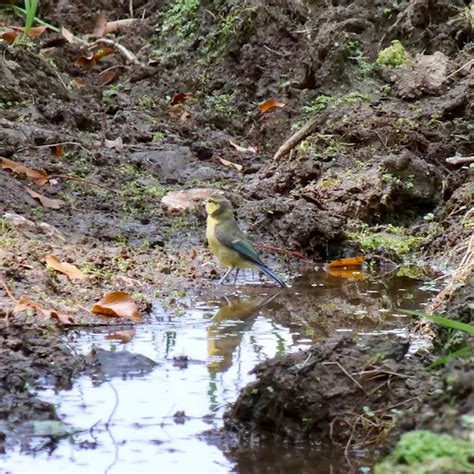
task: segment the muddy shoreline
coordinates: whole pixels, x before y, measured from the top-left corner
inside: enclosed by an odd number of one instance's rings
[[[90,370],[90,361],[72,354],[64,340],[76,330],[35,316],[13,313],[13,298],[27,297],[47,308],[70,314],[78,328],[99,323],[87,310],[106,292],[119,289],[133,294],[144,315],[157,297],[172,309],[181,306],[180,297],[213,287],[220,272],[204,243],[205,216],[199,206],[185,212],[171,212],[159,203],[167,193],[183,189],[210,188],[224,191],[235,205],[237,215],[255,242],[297,252],[310,260],[304,262],[285,252],[264,251],[264,260],[288,278],[333,259],[364,254],[368,265],[417,279],[444,278],[445,288],[433,301],[432,310],[472,325],[472,166],[446,161],[455,156],[472,156],[472,67],[472,8],[462,1],[427,0],[369,7],[366,0],[331,2],[331,7],[302,2],[249,3],[245,10],[229,2],[174,2],[148,0],[110,9],[107,2],[42,2],[37,16],[80,37],[80,41],[70,41],[51,29],[21,45],[0,41],[0,156],[54,177],[42,184],[4,166],[0,171],[0,276],[13,295],[0,288],[1,346],[0,440],[4,448],[25,440],[20,428],[32,420],[58,421],[53,407],[35,398],[34,391],[45,383],[66,390],[77,376]],[[433,354],[406,358],[405,342],[384,341],[369,350],[348,337],[317,342],[312,349],[261,363],[255,370],[258,380],[244,390],[226,417],[226,427],[242,441],[274,436],[294,442],[334,442],[343,448],[370,444],[387,451],[404,431],[423,428],[466,436],[461,416],[472,414],[472,380],[474,368],[470,359],[455,360],[436,372],[425,369],[436,357],[473,341],[465,336],[453,341],[451,332],[435,328]],[[137,20],[111,35],[116,48],[87,60],[99,47],[88,47],[101,10],[109,21],[132,17]],[[88,277],[79,284],[45,267],[44,257],[52,254],[79,267]],[[283,143],[313,120],[315,125],[279,159],[273,157]],[[9,9],[0,9],[2,34],[19,21]],[[285,105],[263,114],[257,105],[271,96]],[[365,406],[385,416],[363,422]],[[395,413],[388,408],[404,402],[416,390],[416,399]],[[372,370],[370,381],[345,374]],[[57,201],[55,206],[40,203],[34,192]],[[131,52],[140,64],[131,63],[116,44]],[[396,39],[403,43],[403,52],[388,50]],[[278,321],[292,325],[290,311]],[[353,414],[341,422],[342,412]]]

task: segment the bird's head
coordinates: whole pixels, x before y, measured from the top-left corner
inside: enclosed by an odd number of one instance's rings
[[[213,194],[206,200],[205,205],[206,211],[209,216],[221,218],[227,217],[233,215],[233,209],[232,205],[228,199],[221,195]]]

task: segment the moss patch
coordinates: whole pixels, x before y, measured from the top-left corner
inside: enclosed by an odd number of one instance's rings
[[[410,58],[403,45],[399,40],[395,40],[391,42],[391,46],[380,51],[376,60],[376,64],[382,66],[388,66],[395,67],[400,66],[406,64],[410,62]]]

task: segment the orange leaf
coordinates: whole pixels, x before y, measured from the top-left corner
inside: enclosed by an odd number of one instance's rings
[[[2,33],[1,38],[8,43],[13,43],[16,39],[18,35],[18,33],[14,31],[9,31]]]
[[[113,48],[109,47],[103,47],[96,51],[96,52],[94,55],[94,59],[97,64],[100,60],[109,55],[114,51]]]
[[[86,275],[82,272],[74,265],[70,264],[66,262],[60,262],[55,256],[51,255],[47,255],[45,258],[46,263],[48,268],[51,268],[66,275],[69,279],[81,279],[86,278]]]
[[[49,198],[41,194],[34,191],[27,187],[25,187],[26,191],[34,198],[39,200],[43,207],[53,209],[58,209],[62,207],[65,203],[63,201],[55,199]]]
[[[234,142],[235,141],[229,140],[230,145],[232,145],[237,151],[245,153],[249,152],[252,153],[257,153],[257,151],[254,147],[250,147],[252,146],[246,148],[239,145]]]
[[[357,266],[361,266],[364,262],[365,259],[364,256],[359,256],[351,258],[346,258],[334,260],[329,263],[328,268],[346,267]]]
[[[360,280],[364,280],[364,274],[359,270],[349,269],[345,269],[337,267],[333,268],[327,268],[326,271],[328,274],[334,277],[341,278]]]
[[[60,322],[65,325],[74,324],[74,320],[71,316],[64,313],[61,313],[56,310],[52,309],[54,310],[43,310],[43,312],[42,316],[47,320],[53,318],[57,319]]]
[[[285,107],[285,104],[273,98],[270,98],[259,104],[258,103],[258,107],[262,113],[265,113],[277,108],[280,108]]]
[[[40,37],[48,27],[46,26],[40,26],[36,27],[31,27],[28,33],[28,37],[32,39],[36,39]],[[16,31],[22,32],[24,31],[24,27],[12,26],[11,28]]]
[[[71,316],[59,312],[53,309],[51,310],[45,309],[37,303],[33,301],[26,297],[21,297],[17,302],[13,310],[14,313],[22,312],[28,309],[34,310],[38,316],[42,317],[46,320],[53,318],[58,319],[61,323],[66,324],[72,324],[75,322]]]
[[[8,169],[15,173],[23,174],[38,184],[43,185],[47,183],[49,178],[43,171],[39,170],[34,170],[22,164],[8,159],[0,156],[1,165],[3,169]]]
[[[54,146],[54,154],[56,158],[60,158],[63,154],[64,153],[62,145],[58,144]]]
[[[128,330],[118,331],[108,335],[106,337],[107,340],[116,340],[123,344],[125,344],[131,341],[135,335],[135,329],[130,329],[132,330]]]
[[[91,311],[94,313],[112,317],[120,317],[134,321],[141,321],[142,318],[134,300],[127,292],[117,291],[108,294],[92,307]]]
[[[232,162],[223,158],[219,156],[216,156],[217,159],[225,166],[229,167],[233,167],[239,171],[239,172],[242,171],[243,167],[242,165]]]

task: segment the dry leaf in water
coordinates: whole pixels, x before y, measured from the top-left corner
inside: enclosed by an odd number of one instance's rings
[[[128,293],[119,291],[108,294],[92,307],[91,312],[111,317],[119,317],[134,321],[141,321],[142,317],[133,298]]]
[[[265,113],[275,109],[285,107],[285,104],[273,98],[270,98],[259,104],[258,105],[259,110],[263,113]]]
[[[161,203],[168,211],[182,211],[191,209],[200,202],[206,199],[212,194],[216,192],[216,189],[204,188],[196,188],[192,189],[169,192],[162,198]]]
[[[229,167],[233,167],[239,171],[239,172],[242,171],[243,167],[242,165],[232,162],[223,158],[219,156],[216,156],[217,159],[225,166]]]
[[[339,259],[331,261],[328,266],[328,268],[349,267],[360,267],[364,262],[364,256],[358,256],[356,257]]]
[[[25,187],[26,191],[34,198],[39,200],[43,207],[53,209],[59,209],[65,204],[63,201],[55,199],[49,198],[41,194],[34,191],[27,187]]]
[[[55,256],[51,255],[47,255],[45,258],[46,263],[48,268],[51,268],[66,275],[69,279],[83,279],[87,276],[75,266],[66,262],[60,262]]]
[[[3,169],[8,169],[15,173],[19,174],[23,174],[35,182],[40,185],[45,185],[48,181],[48,176],[43,171],[39,170],[34,170],[22,164],[6,158],[0,156],[1,165]]]
[[[134,329],[130,329],[130,330],[117,331],[113,333],[106,336],[107,341],[108,340],[114,340],[118,341],[123,344],[125,344],[131,341],[135,335],[136,331]]]
[[[237,151],[244,153],[253,153],[253,154],[257,153],[257,150],[253,147],[243,147],[231,140],[229,140],[229,144],[234,147]]]

